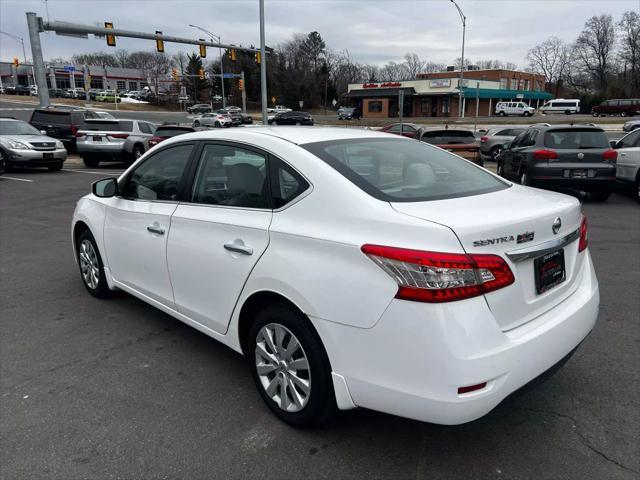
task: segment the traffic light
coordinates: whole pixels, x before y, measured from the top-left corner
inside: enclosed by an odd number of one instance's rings
[[[178,81],[179,80],[179,76],[178,72],[176,68],[172,68],[172,72],[171,74],[172,78],[174,81]]]
[[[157,52],[162,53],[164,53],[164,43],[162,39],[160,39],[156,38],[156,44]],[[162,32],[160,31],[156,31],[156,35],[162,35]]]
[[[228,52],[228,57],[230,60],[235,62],[237,58],[236,50],[234,49],[230,49]]]
[[[114,35],[106,35],[106,37],[107,45],[110,46],[115,47],[116,45],[116,39]],[[113,23],[111,22],[105,22],[104,24],[106,29],[113,29]]]
[[[202,44],[200,44],[199,47],[199,53],[201,58],[206,58],[206,46]],[[203,39],[199,39],[203,41],[205,40]]]
[[[239,79],[238,84],[238,89],[241,91],[245,90],[244,89],[244,81],[243,79]]]
[[[200,79],[203,80],[205,79],[205,72],[204,68],[200,68],[198,72],[199,76]]]
[[[256,63],[259,64],[261,63],[261,52],[256,52],[254,56]]]
[[[12,62],[15,67],[18,67],[19,65],[19,59],[16,57],[14,57]]]

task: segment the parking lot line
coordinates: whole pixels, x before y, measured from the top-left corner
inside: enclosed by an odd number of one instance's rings
[[[33,183],[34,181],[34,180],[19,178],[13,177],[9,177],[2,175],[4,176],[0,176],[0,179],[4,179],[11,180],[19,181]]]

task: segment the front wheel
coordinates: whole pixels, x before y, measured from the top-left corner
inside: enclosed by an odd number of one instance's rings
[[[500,111],[502,112],[499,112],[499,116],[504,117],[506,115],[504,111]]]
[[[98,298],[106,298],[110,296],[112,292],[108,287],[104,271],[103,263],[94,238],[89,230],[85,230],[80,235],[77,241],[76,250],[78,262],[82,279],[86,289],[92,295]]]
[[[195,122],[194,120],[193,127],[196,128],[200,127],[200,122],[196,120]]]
[[[490,151],[490,156],[493,161],[498,161],[498,159],[500,156],[502,152],[502,148],[499,146],[495,146],[497,147],[493,147]]]
[[[141,146],[139,145],[135,145],[132,152],[132,157],[134,161],[140,158],[144,153],[144,148]]]
[[[221,125],[219,121],[217,121],[214,123],[214,127],[217,128],[221,128]]]
[[[621,111],[621,116],[624,117],[626,117],[627,116],[627,112],[623,111],[622,113]]]
[[[254,380],[261,396],[272,412],[284,422],[297,427],[310,427],[319,425],[329,419],[336,411],[335,395],[331,377],[331,367],[325,350],[317,334],[304,314],[285,304],[272,304],[259,313],[250,329],[248,356],[251,360],[251,367]]]
[[[594,117],[598,117],[600,115],[596,112],[592,112],[592,116]]]

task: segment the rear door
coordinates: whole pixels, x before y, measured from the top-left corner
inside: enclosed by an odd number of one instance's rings
[[[269,227],[272,217],[269,182],[268,155],[260,150],[227,142],[213,143],[208,142],[203,145],[198,157],[198,163],[189,199],[178,206],[171,219],[171,228],[167,249],[167,259],[177,310],[197,322],[219,333],[225,333],[236,302],[250,273],[269,243]]]

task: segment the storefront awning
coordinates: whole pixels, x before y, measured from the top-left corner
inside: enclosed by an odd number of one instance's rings
[[[550,93],[542,91],[528,91],[518,90],[496,89],[478,89],[471,87],[463,87],[462,90],[466,98],[476,98],[476,94],[480,99],[515,100],[521,99],[524,100],[548,100],[554,97]]]
[[[370,88],[364,89],[352,90],[345,95],[345,97],[350,98],[365,98],[388,97],[397,97],[400,90],[403,90],[405,96],[411,96],[415,95],[415,88],[411,87],[406,87],[404,88]]]

